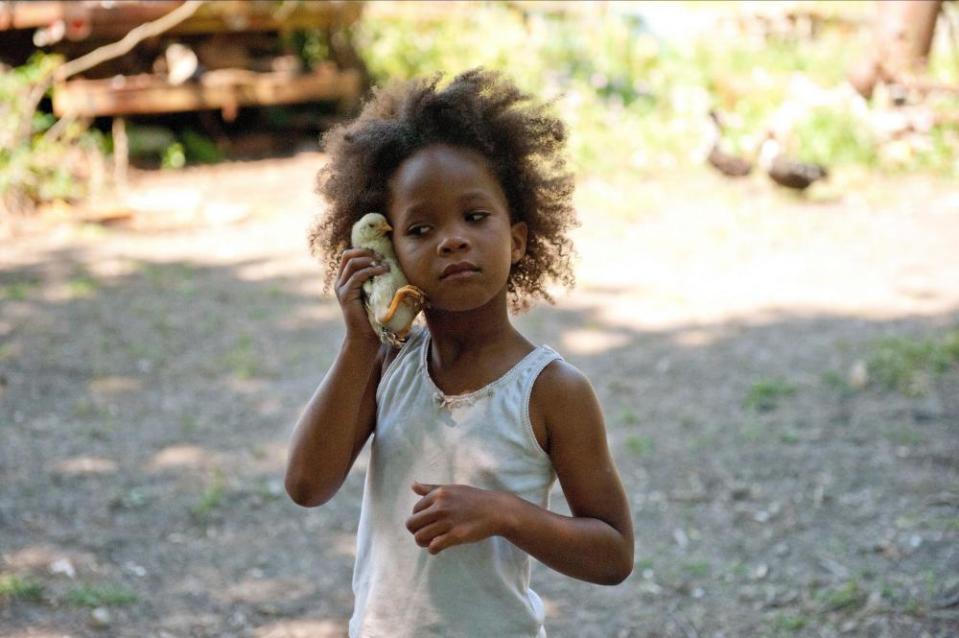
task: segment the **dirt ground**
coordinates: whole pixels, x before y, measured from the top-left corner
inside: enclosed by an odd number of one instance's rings
[[[805,201],[776,191],[760,178],[733,183],[704,172],[651,179],[634,215],[608,215],[595,201],[616,201],[617,190],[599,181],[583,181],[577,288],[516,319],[530,339],[553,346],[590,377],[604,405],[611,445],[631,502],[637,546],[635,571],[622,586],[604,587],[577,582],[534,563],[533,585],[547,604],[547,630],[555,637],[959,636],[959,370],[915,376],[916,393],[902,392],[877,384],[872,363],[884,339],[937,340],[959,325],[959,189],[930,177],[852,181],[835,196]],[[337,305],[321,291],[319,268],[306,253],[305,227],[319,205],[311,190],[322,155],[304,152],[292,157],[134,176],[129,203],[139,212],[133,224],[110,226],[44,217],[0,243],[0,637],[149,636],[325,637],[345,635],[365,454],[334,501],[308,511],[289,502],[281,486],[288,437],[300,410],[331,362],[342,334]],[[558,487],[552,508],[567,513]]]

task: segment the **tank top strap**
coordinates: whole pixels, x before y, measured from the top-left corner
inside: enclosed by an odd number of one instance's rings
[[[399,369],[417,368],[422,355],[421,351],[428,342],[428,329],[424,326],[414,326],[408,338],[403,344],[394,358],[383,372],[376,393],[377,403],[382,400],[381,394],[387,386],[391,377],[396,376]],[[409,381],[415,381],[411,376]]]
[[[522,373],[518,375],[522,399],[521,404],[521,416],[523,423],[532,436],[532,426],[529,409],[533,386],[543,369],[555,360],[563,360],[561,355],[550,347],[542,344],[529,356],[524,364]],[[532,437],[538,451],[542,451],[534,437]]]
[[[541,372],[548,365],[556,360],[563,360],[562,356],[550,347],[545,345],[540,345],[531,353],[523,363],[523,368],[521,372],[518,376],[521,380],[522,384],[530,389]]]

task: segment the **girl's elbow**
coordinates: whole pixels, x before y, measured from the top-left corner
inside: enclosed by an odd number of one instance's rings
[[[607,586],[615,586],[624,582],[631,574],[633,570],[632,562],[623,562],[608,566],[608,568],[594,580],[591,581],[595,584]]]
[[[287,473],[285,480],[285,489],[288,495],[294,503],[302,507],[315,507],[323,505],[330,500],[335,493],[335,490],[321,490],[306,480],[293,474]]]
[[[613,586],[623,583],[631,574],[633,570],[633,564],[631,560],[618,566],[609,574],[607,581],[602,584]]]
[[[624,544],[618,558],[612,563],[604,581],[602,584],[613,586],[618,585],[625,581],[632,573],[634,566],[634,543],[631,535],[624,539]]]

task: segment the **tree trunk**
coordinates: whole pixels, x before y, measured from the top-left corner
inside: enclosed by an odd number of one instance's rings
[[[879,81],[890,81],[919,73],[925,69],[930,51],[938,15],[941,9],[942,0],[885,0],[876,2],[876,13],[874,26],[876,45],[873,53],[866,59],[856,65],[849,73],[849,80],[861,95],[867,98],[871,97],[873,89]]]

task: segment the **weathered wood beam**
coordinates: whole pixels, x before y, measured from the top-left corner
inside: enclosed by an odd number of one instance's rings
[[[246,71],[236,71],[231,75],[216,71],[218,81],[172,85],[162,78],[151,75],[128,76],[102,80],[75,80],[55,85],[53,95],[54,113],[58,116],[96,116],[145,114],[231,108],[238,106],[268,105],[307,102],[317,100],[356,100],[361,90],[361,78],[357,71],[351,69],[340,71],[324,70],[307,75],[293,76],[283,73],[257,73]]]

